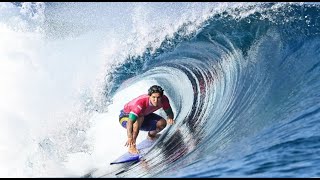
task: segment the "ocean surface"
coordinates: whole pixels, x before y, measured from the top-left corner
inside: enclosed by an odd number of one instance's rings
[[[179,177],[320,177],[320,3],[240,3],[216,2],[206,3],[150,2],[68,3],[58,2],[54,3],[28,2],[18,3],[0,2],[0,9],[0,163],[1,177]],[[160,138],[142,162],[115,165],[108,164],[125,152],[126,131],[118,122],[119,112],[126,102],[139,95],[147,92],[148,88],[155,84],[162,86],[171,103],[175,117],[175,124],[164,129]],[[146,132],[139,132],[138,142],[146,138]],[[163,111],[159,109],[158,114],[165,116]]]

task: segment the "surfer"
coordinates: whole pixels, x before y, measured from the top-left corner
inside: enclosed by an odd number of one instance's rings
[[[136,147],[136,140],[140,130],[149,132],[147,138],[151,140],[155,140],[157,133],[158,133],[165,128],[167,124],[172,125],[174,122],[174,114],[173,112],[167,96],[163,94],[163,89],[157,85],[152,85],[148,90],[148,94],[144,94],[137,97],[125,104],[124,107],[120,112],[119,121],[122,126],[127,129],[127,136],[128,138],[126,144],[124,145],[129,147],[129,152],[133,154],[139,153]],[[167,120],[156,114],[152,113],[161,108],[165,111],[167,116]]]

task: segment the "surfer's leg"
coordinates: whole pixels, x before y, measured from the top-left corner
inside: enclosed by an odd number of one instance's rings
[[[141,130],[145,131],[149,131],[148,134],[149,139],[154,139],[159,132],[163,130],[166,126],[166,120],[162,117],[154,113],[148,114],[150,115],[145,116],[144,121],[140,129]]]
[[[144,120],[144,119],[143,115],[142,117],[139,117],[133,124],[133,136],[135,143],[137,138],[138,137],[139,131],[139,129],[141,126]],[[129,152],[134,154],[139,153],[138,148],[137,150],[136,145],[131,145],[133,146],[129,146]],[[139,128],[136,128],[138,127],[139,125]]]
[[[154,139],[156,137],[157,133],[161,132],[166,126],[166,124],[167,124],[165,119],[161,118],[161,119],[157,121],[156,125],[156,129],[148,132],[148,137],[149,135],[150,139]]]
[[[137,136],[138,138],[139,130],[139,129],[141,126],[144,120],[144,117],[139,117],[133,124],[133,137],[136,143]],[[127,127],[127,122],[129,121],[128,114],[124,113],[124,112],[122,109],[120,112],[119,119],[119,123],[120,123],[122,127],[126,129]],[[133,145],[129,146],[129,152],[134,154],[139,153],[139,152],[136,147],[136,145]],[[139,128],[137,128],[138,126]]]
[[[134,136],[135,134],[137,135],[132,137],[135,139],[135,142],[137,138],[139,133],[139,129],[140,129],[144,120],[144,119],[143,115],[142,117],[138,117],[138,119],[136,121],[133,125],[133,134]],[[139,126],[139,128],[136,127]]]

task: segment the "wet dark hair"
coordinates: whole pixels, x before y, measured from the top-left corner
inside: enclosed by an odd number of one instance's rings
[[[161,96],[163,96],[163,91],[165,90],[161,89],[163,88],[157,85],[155,85],[151,86],[148,90],[148,95],[151,96],[151,94],[156,93],[160,93]]]

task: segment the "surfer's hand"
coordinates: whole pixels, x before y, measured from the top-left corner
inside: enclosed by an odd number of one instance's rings
[[[131,146],[135,145],[135,142],[133,138],[128,138],[127,142],[126,142],[125,146],[127,146],[131,147]]]
[[[167,118],[167,124],[171,125],[174,124],[174,120],[169,118],[168,120]]]

